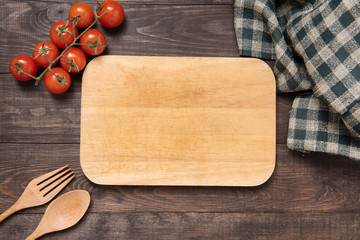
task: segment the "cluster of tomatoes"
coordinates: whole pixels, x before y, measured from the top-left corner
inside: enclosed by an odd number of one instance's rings
[[[55,94],[63,93],[68,90],[71,84],[71,77],[69,73],[82,71],[87,63],[86,54],[93,56],[97,56],[103,52],[107,45],[106,39],[103,33],[97,29],[91,28],[97,20],[105,27],[114,28],[119,26],[124,21],[124,9],[119,3],[113,0],[106,0],[98,4],[95,13],[91,7],[85,3],[77,3],[71,6],[69,13],[69,19],[56,22],[51,28],[49,33],[51,41],[44,41],[40,42],[33,47],[32,57],[25,55],[19,55],[14,57],[10,62],[9,68],[13,76],[20,81],[28,81],[32,79],[36,80],[35,86],[43,77],[46,88],[51,92]],[[45,69],[37,78],[38,66]],[[78,28],[87,28],[79,34]],[[54,67],[59,62],[62,67]],[[59,49],[63,49],[60,53]],[[79,48],[74,46],[81,46]]]

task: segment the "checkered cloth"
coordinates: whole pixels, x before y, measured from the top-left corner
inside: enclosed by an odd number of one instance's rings
[[[360,3],[355,0],[235,0],[234,7],[234,21],[240,55],[275,60],[274,73],[277,80],[277,92],[301,92],[294,100],[290,116],[287,144],[290,149],[302,151],[315,151],[341,155],[354,159],[360,160],[360,17]]]

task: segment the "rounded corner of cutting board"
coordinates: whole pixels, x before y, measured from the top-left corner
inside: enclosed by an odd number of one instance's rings
[[[274,156],[274,159],[272,169],[267,172],[267,174],[264,174],[261,179],[260,178],[258,182],[254,182],[254,186],[253,184],[252,187],[256,187],[264,184],[268,181],[269,181],[273,174],[275,170],[276,163],[276,159]]]
[[[101,60],[102,59],[106,56],[98,56],[96,57],[89,61],[89,62],[86,66],[84,72],[86,72],[86,70],[92,67],[92,65],[96,64],[94,65],[98,64],[99,60],[100,62]]]
[[[268,80],[272,81],[275,88],[276,84],[276,82],[274,73],[270,66],[263,60],[258,58],[250,58],[259,65],[259,68],[263,69],[268,74],[270,74],[268,75],[272,77],[270,78],[269,76]]]
[[[83,79],[87,77],[84,77],[89,74],[90,75],[91,75],[93,70],[98,70],[98,65],[101,65],[108,60],[105,60],[111,58],[117,57],[114,55],[104,55],[102,56],[98,56],[89,61],[86,66],[83,72]]]
[[[83,172],[87,179],[91,181],[92,183],[100,185],[106,185],[103,183],[89,172],[87,168],[91,169],[88,164],[83,164],[83,162],[81,158],[81,154],[80,157],[80,162],[81,168]]]

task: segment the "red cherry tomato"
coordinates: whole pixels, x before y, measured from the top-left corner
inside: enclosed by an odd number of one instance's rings
[[[66,92],[69,88],[71,84],[71,78],[69,73],[63,69],[58,67],[54,67],[56,68],[53,68],[45,74],[44,79],[44,83],[47,89],[51,92],[55,94],[60,94]]]
[[[82,50],[87,54],[95,56],[100,54],[105,50],[107,43],[106,39],[103,33],[100,31],[96,29],[89,29],[88,31],[83,34],[80,38],[80,42]]]
[[[69,18],[72,19],[78,16],[80,16],[76,25],[76,27],[83,28],[88,27],[94,20],[94,13],[92,9],[89,5],[85,3],[80,2],[71,6],[69,12]]]
[[[60,20],[62,21],[59,21],[54,24],[53,25],[50,30],[50,38],[53,43],[58,47],[63,49],[70,45],[74,40],[74,38],[78,36],[78,32],[77,28],[73,26],[72,22],[70,21]]]
[[[12,75],[17,79],[21,81],[28,81],[32,79],[32,78],[36,76],[38,69],[37,65],[33,58],[27,55],[17,55],[10,61],[9,68],[11,72]]]
[[[59,55],[59,51],[58,49],[52,42],[48,41],[41,41],[43,42],[39,42],[34,48],[32,55],[36,63],[40,66],[44,68],[48,67],[50,64],[49,59],[52,63]],[[46,57],[45,55],[46,53]]]
[[[117,27],[123,22],[125,15],[123,7],[117,2],[112,0],[106,0],[100,4],[97,9],[97,15],[100,16],[104,13],[106,14],[99,19],[99,20],[102,25],[106,27],[113,28]]]
[[[86,56],[83,51],[78,48],[74,47],[72,47],[66,51],[63,56],[60,60],[61,66],[66,70],[70,72],[79,72],[83,70],[86,64]]]

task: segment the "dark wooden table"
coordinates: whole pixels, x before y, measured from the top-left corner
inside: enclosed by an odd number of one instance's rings
[[[277,162],[275,172],[269,181],[258,187],[249,188],[239,187],[191,187],[101,186],[91,183],[84,175],[80,167],[79,158],[81,88],[81,74],[73,74],[73,83],[69,91],[59,96],[51,95],[42,84],[36,88],[32,82],[24,83],[17,81],[9,74],[8,65],[11,58],[18,54],[31,54],[31,49],[37,42],[49,39],[48,32],[53,22],[66,18],[69,7],[77,1],[34,0],[20,1],[4,0],[0,7],[0,77],[0,211],[4,211],[15,201],[32,178],[63,165],[68,164],[75,170],[76,177],[62,193],[76,189],[84,189],[90,192],[92,199],[90,209],[83,219],[73,228],[46,236],[41,239],[360,239],[360,163],[340,157],[317,153],[305,154],[288,150],[286,146],[288,115],[294,94],[277,95]],[[97,28],[105,32],[109,45],[104,54],[113,55],[207,56],[218,57],[238,57],[238,53],[233,25],[233,0],[136,0],[123,1],[126,14],[126,21],[117,29],[104,29],[97,23]],[[32,232],[39,222],[47,205],[25,210],[12,216],[0,224],[0,239],[23,239]],[[86,0],[93,7],[96,1]]]

